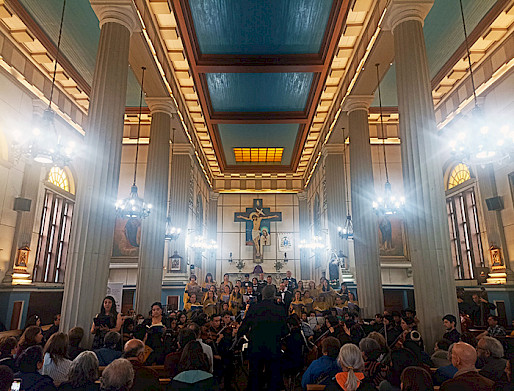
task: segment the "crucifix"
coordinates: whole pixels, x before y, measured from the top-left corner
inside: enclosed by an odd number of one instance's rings
[[[270,221],[282,221],[282,212],[270,212],[270,208],[263,208],[262,199],[253,199],[253,208],[246,208],[246,212],[235,212],[234,217],[235,222],[246,222],[246,245],[251,245],[254,249],[254,263],[262,263],[264,245],[270,245]]]

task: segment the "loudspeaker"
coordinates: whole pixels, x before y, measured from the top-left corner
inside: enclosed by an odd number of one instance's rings
[[[504,208],[503,201],[502,197],[498,196],[494,197],[492,197],[485,200],[486,202],[487,207],[489,211],[496,211],[501,210]]]
[[[22,211],[26,212],[30,211],[31,205],[31,199],[30,199],[18,197],[14,199],[14,210],[17,211]]]

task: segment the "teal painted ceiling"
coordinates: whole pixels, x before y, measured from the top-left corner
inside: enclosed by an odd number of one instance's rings
[[[333,0],[188,0],[201,53],[206,54],[295,54],[315,53],[319,52]]]
[[[61,52],[90,86],[92,83],[97,49],[100,35],[100,31],[97,17],[91,7],[89,0],[67,0],[66,5],[61,43]],[[57,45],[58,34],[63,1],[59,0],[18,0],[55,45]],[[140,86],[131,69],[128,73],[128,81],[126,105],[135,107],[139,105]]]
[[[427,54],[430,75],[432,79],[458,48],[464,41],[464,36],[461,13],[460,12],[459,0],[435,0],[434,4],[426,18],[424,24],[424,32]],[[468,34],[472,31],[495,4],[497,0],[463,0],[464,15]],[[395,70],[393,65],[384,77],[382,81],[382,102],[384,106],[398,106],[396,84],[396,77]],[[378,97],[375,93],[375,99],[372,105],[378,106]]]
[[[304,111],[311,87],[313,77],[313,73],[210,73],[206,75],[211,103],[214,111],[237,112],[295,111]]]
[[[284,148],[281,165],[290,165],[293,150],[298,132],[299,128],[299,124],[219,124],[218,127],[222,143],[224,148],[227,164],[232,165],[236,164],[233,151],[233,148],[240,147],[269,147],[271,148],[278,147]],[[238,165],[251,163],[237,163]]]

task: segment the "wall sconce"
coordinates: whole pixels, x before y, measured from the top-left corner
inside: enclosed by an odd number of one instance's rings
[[[231,253],[230,251],[229,256],[228,262],[230,263],[234,262],[233,261],[232,255],[233,257],[232,252]]]
[[[287,263],[288,262],[287,253],[284,253],[284,263]]]

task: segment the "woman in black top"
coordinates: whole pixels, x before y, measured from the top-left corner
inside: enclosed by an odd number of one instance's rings
[[[122,316],[117,312],[115,299],[111,296],[106,296],[103,301],[100,313],[96,315],[91,328],[91,332],[94,336],[92,349],[100,349],[103,345],[105,335],[110,331],[114,331],[119,332],[122,324]]]

